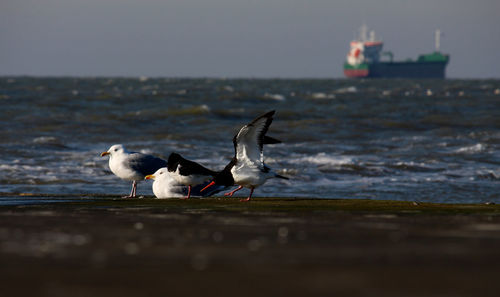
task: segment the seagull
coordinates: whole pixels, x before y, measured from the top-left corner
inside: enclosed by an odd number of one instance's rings
[[[164,167],[157,170],[154,174],[145,176],[146,181],[150,179],[154,180],[152,188],[154,195],[158,198],[170,198],[181,197],[185,196],[188,191],[184,185],[180,184],[174,179],[173,174],[169,172],[167,167]],[[221,191],[224,187],[220,186],[218,187],[214,187],[204,193],[200,193],[200,190],[208,184],[208,182],[206,182],[192,188],[191,192],[191,196],[209,196]]]
[[[121,144],[115,144],[106,151],[101,153],[101,157],[108,155],[110,156],[109,163],[110,170],[117,176],[122,179],[132,181],[132,189],[129,196],[125,196],[122,198],[135,198],[136,196],[137,183],[142,180],[143,180],[146,175],[153,173],[159,169],[167,166],[167,162],[165,160],[149,155],[136,152],[130,152]]]
[[[191,195],[192,186],[200,184],[214,178],[217,172],[210,170],[199,164],[195,162],[188,160],[184,158],[179,154],[174,152],[170,154],[167,162],[168,164],[168,170],[171,174],[174,179],[180,184],[188,186],[188,191],[187,196],[183,199],[189,199]]]
[[[184,187],[178,184],[176,180],[169,174],[167,166],[159,169],[152,174],[144,176],[146,180],[150,179],[154,180],[152,185],[152,189],[154,194],[157,198],[163,198],[184,197]]]
[[[238,188],[223,195],[231,197],[235,192],[240,190],[244,187],[249,188],[250,192],[249,197],[240,201],[248,201],[251,199],[254,189],[263,184],[270,178],[274,177],[284,179],[288,178],[277,174],[270,169],[263,161],[263,144],[268,142],[265,135],[273,120],[274,111],[270,111],[254,120],[240,129],[238,133],[234,136],[233,141],[235,152],[234,156],[224,169],[216,175],[212,182],[201,190],[201,192],[214,185],[232,186],[237,184]]]

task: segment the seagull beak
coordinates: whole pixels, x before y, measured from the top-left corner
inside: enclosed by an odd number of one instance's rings
[[[106,151],[107,152],[102,152],[100,156],[102,157],[110,154],[110,153]]]
[[[210,183],[202,189],[199,191],[202,192],[208,188],[214,185],[215,185],[215,181],[213,181]]]
[[[147,175],[146,174],[145,179],[155,179],[155,176],[153,175]]]

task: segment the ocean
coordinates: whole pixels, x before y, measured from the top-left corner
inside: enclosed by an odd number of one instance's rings
[[[284,143],[264,146],[265,163],[291,180],[272,179],[254,192],[255,197],[298,197],[395,200],[454,203],[500,203],[500,80],[428,80],[262,79],[227,79],[117,78],[0,77],[0,157],[0,192],[4,195],[21,193],[67,195],[107,194],[124,195],[129,193],[131,184],[119,179],[110,172],[107,159],[99,154],[118,142],[130,149],[166,158],[173,151],[215,170],[223,169],[233,155],[232,138],[240,127],[267,111],[276,110],[276,115],[267,135],[279,139]],[[151,181],[143,181],[138,186],[138,195],[152,195]],[[241,190],[239,196],[248,196],[248,190]]]

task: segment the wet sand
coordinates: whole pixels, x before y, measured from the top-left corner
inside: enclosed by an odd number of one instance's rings
[[[236,199],[219,198],[182,200],[122,199],[114,197],[30,195],[24,197],[34,203],[27,205],[0,206],[0,272],[1,296],[267,296],[498,296],[500,269],[500,205],[454,205],[387,201],[257,198],[249,203],[241,203]]]

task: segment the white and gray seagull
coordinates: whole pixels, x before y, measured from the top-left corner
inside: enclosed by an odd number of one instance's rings
[[[209,183],[205,182],[192,187],[191,190],[182,184],[179,183],[176,179],[174,173],[170,172],[167,167],[158,169],[154,174],[145,176],[145,180],[153,180],[152,188],[154,195],[158,198],[177,198],[186,197],[186,195],[193,196],[209,196],[221,191],[226,187],[222,187],[224,186],[213,187],[203,193],[199,191]]]
[[[149,174],[153,174],[159,169],[167,166],[167,161],[157,157],[150,155],[137,152],[130,152],[121,144],[115,144],[106,151],[101,153],[101,157],[109,155],[109,168],[115,175],[124,180],[132,181],[132,189],[129,196],[125,196],[122,198],[136,198],[137,183],[145,178]]]
[[[233,141],[235,152],[234,156],[228,165],[220,172],[215,177],[212,182],[201,190],[201,192],[214,185],[231,186],[237,184],[238,188],[225,194],[225,196],[231,196],[237,191],[245,187],[250,189],[249,197],[240,201],[249,201],[252,196],[254,189],[263,184],[270,178],[274,177],[284,179],[289,179],[275,173],[264,162],[263,145],[268,142],[265,135],[272,122],[275,111],[270,111],[254,120],[240,129],[238,133],[234,136]]]
[[[169,172],[167,166],[159,169],[152,174],[145,176],[146,181],[150,179],[154,181],[152,185],[152,189],[155,196],[160,199],[165,198],[172,198],[179,197],[179,198],[184,196],[184,186],[177,183],[177,182],[174,178]]]

